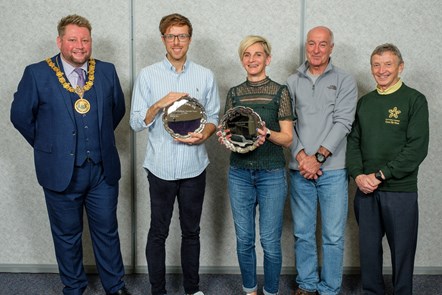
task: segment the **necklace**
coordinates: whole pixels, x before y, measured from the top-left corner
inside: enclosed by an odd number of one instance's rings
[[[64,77],[64,73],[60,69],[60,68],[55,65],[50,58],[47,58],[46,61],[49,66],[56,74],[60,83],[63,87],[65,89],[72,93],[76,93],[80,98],[75,102],[74,107],[77,112],[81,114],[86,114],[90,109],[90,104],[88,100],[83,97],[85,92],[91,89],[94,83],[95,64],[95,60],[91,58],[89,61],[89,69],[88,80],[83,87],[78,86],[74,89],[68,81]],[[58,65],[58,60],[57,63]]]

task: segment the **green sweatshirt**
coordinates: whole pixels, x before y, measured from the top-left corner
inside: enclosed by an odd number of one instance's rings
[[[386,178],[380,185],[378,189],[382,191],[409,192],[417,192],[417,183],[418,167],[427,155],[429,139],[428,105],[425,96],[416,90],[403,84],[396,92],[386,95],[381,95],[375,90],[362,97],[358,102],[355,119],[352,130],[348,137],[346,161],[349,174],[354,178],[361,174],[369,174],[381,170]]]

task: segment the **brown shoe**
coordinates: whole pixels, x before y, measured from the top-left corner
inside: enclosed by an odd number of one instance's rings
[[[314,295],[318,294],[316,292],[312,292],[306,291],[300,288],[298,288],[295,293],[295,295]]]

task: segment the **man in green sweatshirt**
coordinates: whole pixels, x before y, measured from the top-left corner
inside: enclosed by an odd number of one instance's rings
[[[412,285],[414,262],[417,241],[418,219],[418,209],[417,178],[419,166],[427,155],[429,138],[428,105],[424,95],[404,84],[399,76],[405,66],[399,49],[394,44],[384,44],[377,47],[371,55],[371,72],[377,84],[376,89],[362,97],[358,102],[355,119],[352,130],[348,137],[346,160],[349,173],[354,179],[358,188],[355,195],[354,206],[356,218],[359,225],[360,262],[363,294],[385,294],[382,272],[383,262],[382,238],[386,234],[390,246],[392,261],[394,294],[412,294]]]

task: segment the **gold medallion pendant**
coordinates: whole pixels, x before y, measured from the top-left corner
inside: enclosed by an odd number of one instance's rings
[[[84,96],[84,87],[77,86],[75,89],[75,91],[80,98],[75,102],[74,107],[76,111],[80,114],[85,114],[89,112],[90,108],[90,104],[88,100],[84,99],[83,94]]]
[[[75,110],[80,114],[84,114],[88,113],[90,109],[90,105],[89,101],[83,98],[79,98],[75,103],[74,106]]]

